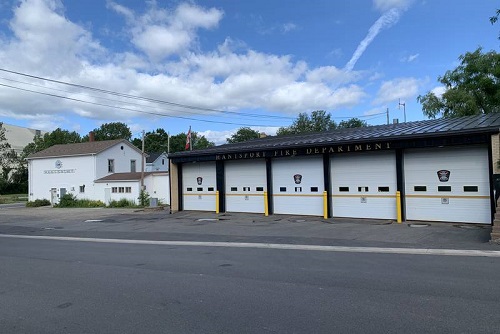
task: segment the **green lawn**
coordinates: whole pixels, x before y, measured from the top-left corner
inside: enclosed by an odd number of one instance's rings
[[[24,202],[28,201],[28,195],[26,194],[10,194],[8,195],[0,195],[0,204],[7,204],[11,203]]]

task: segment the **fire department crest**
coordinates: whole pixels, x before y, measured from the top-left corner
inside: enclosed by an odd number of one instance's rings
[[[198,185],[202,185],[203,178],[201,177],[197,177],[197,183]]]
[[[298,174],[296,174],[292,177],[294,177],[294,180],[295,184],[300,184],[302,179],[302,175]]]
[[[437,173],[438,177],[440,181],[441,182],[447,182],[449,180],[450,176],[450,171],[448,170],[441,170],[437,171]]]

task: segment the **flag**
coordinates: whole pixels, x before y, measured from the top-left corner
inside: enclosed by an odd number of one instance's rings
[[[186,141],[185,150],[191,149],[192,151],[191,144],[191,127],[190,127],[188,132],[187,135]]]

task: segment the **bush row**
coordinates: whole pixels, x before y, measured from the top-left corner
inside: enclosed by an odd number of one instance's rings
[[[101,201],[97,200],[83,199],[77,199],[74,195],[70,194],[64,194],[60,199],[59,203],[53,207],[66,208],[87,208],[106,207],[105,203]],[[113,208],[117,208],[136,207],[141,206],[134,203],[134,201],[124,198],[118,200],[113,200],[109,203],[108,207]],[[27,202],[26,207],[35,207],[51,205],[50,201],[46,199],[42,200],[38,199],[34,201]],[[143,207],[148,201],[149,197],[146,193],[139,198],[144,203]]]

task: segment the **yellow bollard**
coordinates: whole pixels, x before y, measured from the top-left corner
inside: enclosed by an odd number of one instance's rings
[[[328,219],[328,204],[327,191],[324,191],[323,194],[323,198],[324,212],[324,216],[323,214],[324,219]]]
[[[219,191],[216,191],[216,195],[215,193],[216,199],[216,208],[215,213],[218,214],[219,214]]]
[[[264,191],[264,209],[265,213],[264,211],[266,218],[269,214],[268,205],[268,195],[267,191]]]
[[[401,196],[400,191],[397,191],[396,194],[396,201],[397,219],[397,223],[402,223],[402,219],[401,202]]]

